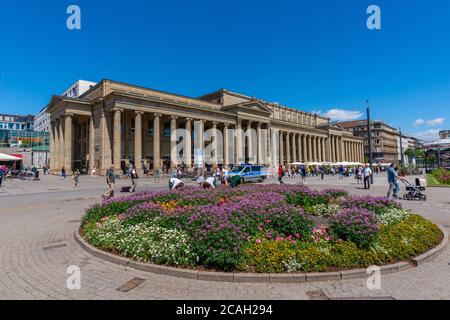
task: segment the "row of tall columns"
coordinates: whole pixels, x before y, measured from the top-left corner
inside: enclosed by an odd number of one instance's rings
[[[341,136],[333,135],[326,137],[273,130],[269,126],[268,130],[262,130],[262,123],[258,123],[256,129],[256,135],[246,134],[248,150],[256,151],[256,155],[252,154],[252,162],[266,165],[264,157],[269,156],[272,164],[297,162],[326,161],[334,162],[341,161],[364,161],[363,143],[356,141],[344,141]],[[51,141],[51,168],[59,170],[63,167],[68,171],[72,169],[73,151],[73,115],[67,114],[66,116],[52,121],[50,137]],[[193,122],[197,125],[194,129],[198,134],[194,146],[194,150],[203,150],[205,145],[204,136],[205,121],[186,118],[185,123],[186,134],[183,138],[186,146],[184,153],[185,162],[190,168],[192,156],[192,132]],[[245,139],[236,138],[235,148],[233,138],[227,134],[228,124],[223,125],[223,164],[239,164],[245,156]],[[121,170],[122,126],[122,109],[113,109],[113,127],[112,162],[116,170]],[[154,114],[153,127],[153,168],[161,169],[161,137],[160,130],[161,114]],[[135,111],[135,123],[134,150],[136,161],[143,158],[142,118],[144,112]],[[82,151],[89,154],[89,168],[92,169],[95,163],[94,159],[95,153],[94,119],[92,116],[83,128],[88,136],[88,145]],[[171,150],[172,166],[176,166],[177,152],[177,137],[178,117],[172,116],[170,121],[171,137]],[[216,134],[218,127],[218,122],[212,122],[212,151],[213,149],[212,164],[218,164],[218,140]],[[231,145],[235,151],[235,159],[229,159]],[[242,122],[238,121],[234,129],[242,131]],[[247,121],[247,129],[252,128],[252,121]],[[277,136],[275,132],[279,134],[279,141],[273,140]],[[110,166],[103,161],[103,167],[106,168]],[[106,121],[103,116],[101,120]]]
[[[54,171],[59,171],[64,167],[68,173],[72,168],[72,150],[73,146],[72,141],[72,131],[73,115],[67,113],[65,116],[57,119],[51,122],[50,139],[51,139],[50,144],[51,157],[50,162],[51,169]]]
[[[349,141],[344,141],[345,158],[349,161],[356,162],[363,162],[365,161],[364,156],[363,144],[361,142]]]
[[[319,161],[326,161],[328,157],[326,150],[327,150],[328,139],[324,137],[308,135],[306,134],[295,133],[280,131],[279,134],[279,163],[306,162]],[[274,158],[272,164],[278,163]]]

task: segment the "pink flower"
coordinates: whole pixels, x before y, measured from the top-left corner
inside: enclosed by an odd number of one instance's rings
[[[267,224],[270,224],[271,220],[265,220],[266,225]]]
[[[298,239],[300,238],[300,234],[298,233],[294,235],[296,236],[295,237]]]
[[[256,242],[257,244],[261,244],[263,242],[259,239],[257,239]]]

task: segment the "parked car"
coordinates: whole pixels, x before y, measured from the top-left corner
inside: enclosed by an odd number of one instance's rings
[[[237,175],[241,177],[241,183],[250,182],[263,182],[267,177],[265,167],[261,166],[247,165],[242,165],[235,167],[230,171],[228,175],[228,179],[231,181],[232,178]]]

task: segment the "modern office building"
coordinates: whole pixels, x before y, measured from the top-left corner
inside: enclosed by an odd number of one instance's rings
[[[46,107],[45,107],[35,116],[34,125],[34,130],[40,132],[50,132],[50,127],[51,129],[50,122],[50,116],[51,115],[46,112]]]
[[[261,100],[224,89],[196,98],[187,97],[109,80],[103,80],[77,98],[58,96],[53,96],[46,109],[51,115],[51,168],[58,173],[63,166],[67,170],[77,167],[97,168],[103,175],[112,164],[119,173],[128,160],[135,160],[138,166],[142,161],[157,170],[167,163],[172,167],[183,161],[188,167],[205,165],[209,153],[212,165],[236,165],[245,162],[268,165],[289,164],[293,162],[322,161],[363,161],[363,140],[342,128],[339,124],[331,124],[327,118]]]
[[[34,116],[32,115],[16,115],[0,114],[0,129],[11,130],[24,131],[33,130],[34,120]]]
[[[76,98],[82,94],[87,91],[97,83],[84,80],[78,80],[67,89],[61,96],[67,97]],[[47,105],[35,116],[34,129],[35,131],[39,131],[50,132],[51,127],[50,122],[51,122],[50,115],[47,111]]]
[[[0,117],[0,152],[3,153],[13,155],[23,159],[22,165],[29,166],[41,166],[49,163],[49,154],[50,136],[49,132],[38,132],[33,130],[34,124],[34,116],[30,115],[8,115],[2,114]]]
[[[371,121],[372,145],[372,157],[374,162],[398,162],[401,160],[399,142],[399,134],[398,130],[386,124],[382,121]],[[345,129],[352,133],[356,136],[364,139],[364,154],[366,161],[369,157],[369,152],[367,120],[359,120],[355,121],[343,122],[338,123]],[[407,145],[405,140],[405,142],[405,148]]]

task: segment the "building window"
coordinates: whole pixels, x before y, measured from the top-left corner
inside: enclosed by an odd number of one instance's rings
[[[131,134],[135,134],[135,119],[131,119]]]
[[[154,131],[153,124],[153,120],[149,120],[148,123],[147,135],[148,137],[153,136]]]
[[[171,123],[167,122],[165,123],[164,124],[163,137],[171,137],[171,131],[170,124]]]

